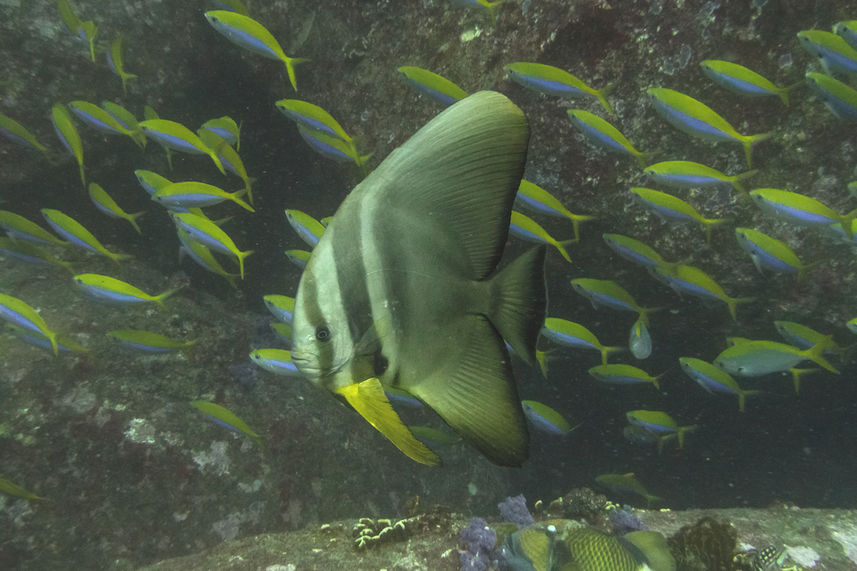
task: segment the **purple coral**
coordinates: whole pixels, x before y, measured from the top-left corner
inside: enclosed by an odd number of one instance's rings
[[[488,527],[487,522],[480,518],[473,518],[468,526],[461,531],[461,541],[465,550],[460,554],[461,571],[485,571],[492,566],[496,567],[497,563],[493,551],[496,546],[496,532]]]
[[[525,497],[522,494],[514,497],[507,497],[505,501],[501,502],[498,506],[501,516],[505,522],[515,523],[519,529],[529,526],[535,522],[526,505]]]

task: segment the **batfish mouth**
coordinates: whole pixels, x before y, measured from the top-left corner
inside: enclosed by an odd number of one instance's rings
[[[351,358],[345,359],[329,368],[324,370],[317,365],[318,361],[315,354],[308,352],[297,352],[293,350],[291,353],[291,360],[299,370],[301,374],[310,379],[315,380],[334,376],[347,366]]]

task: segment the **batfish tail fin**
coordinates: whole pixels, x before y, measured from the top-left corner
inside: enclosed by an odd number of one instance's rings
[[[539,246],[522,255],[502,270],[491,280],[492,292],[492,304],[489,318],[504,339],[508,341],[515,353],[530,365],[536,364],[536,344],[539,333],[544,323],[546,303],[546,291],[544,275],[544,265],[546,246]]]
[[[503,466],[519,466],[527,459],[529,438],[524,416],[503,341],[487,319],[480,315],[473,315],[468,318],[470,325],[466,343],[437,376],[407,389],[433,409],[468,442],[494,463]]]

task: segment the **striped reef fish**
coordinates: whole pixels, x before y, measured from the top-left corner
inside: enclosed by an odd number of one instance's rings
[[[591,376],[602,383],[619,385],[638,384],[650,384],[659,390],[659,378],[664,375],[651,376],[645,371],[635,366],[624,364],[606,364],[590,368],[588,372]]]
[[[101,186],[96,183],[90,183],[88,191],[91,200],[97,209],[106,215],[112,218],[123,219],[129,222],[138,234],[142,233],[136,220],[146,213],[142,211],[135,213],[128,213],[124,211],[106,191]]]
[[[261,24],[248,16],[235,12],[223,10],[213,10],[205,12],[205,17],[211,26],[230,41],[243,48],[269,59],[279,60],[285,64],[290,83],[295,91],[297,91],[295,69],[295,65],[308,60],[304,58],[294,58],[286,56],[281,46],[271,33]]]
[[[274,104],[282,114],[293,121],[310,129],[316,130],[338,138],[347,143],[351,143],[352,139],[334,117],[321,107],[305,101],[293,99],[281,99]]]
[[[580,130],[584,137],[590,142],[614,152],[635,157],[641,166],[645,166],[646,159],[652,153],[645,153],[636,149],[630,141],[614,126],[600,117],[588,111],[581,109],[570,109],[567,113],[572,124]]]
[[[366,155],[360,155],[357,150],[353,141],[344,141],[338,136],[331,135],[325,131],[308,127],[301,123],[298,123],[298,129],[299,133],[304,140],[314,151],[334,161],[345,163],[353,162],[359,167],[363,167],[372,154]]]
[[[308,214],[296,209],[286,209],[285,212],[289,224],[298,235],[310,248],[314,248],[317,244],[326,229],[320,222]]]
[[[629,423],[660,435],[659,444],[659,452],[661,451],[662,443],[664,440],[664,436],[676,434],[679,448],[683,448],[685,434],[696,429],[698,425],[683,426],[679,426],[675,420],[665,412],[659,411],[644,410],[640,409],[627,412],[626,417]]]
[[[553,245],[556,249],[567,262],[571,263],[571,259],[566,247],[577,242],[576,238],[563,241],[558,241],[552,236],[540,225],[531,218],[516,211],[512,211],[510,219],[510,233],[515,236],[524,240],[540,244]]]
[[[806,226],[841,224],[849,238],[853,236],[852,227],[852,222],[857,216],[857,209],[841,215],[826,205],[811,197],[797,193],[774,188],[763,188],[750,191],[750,196],[759,208],[763,211],[793,223]]]
[[[177,234],[181,243],[179,250],[179,262],[181,263],[185,254],[198,265],[207,271],[218,275],[224,278],[233,288],[237,287],[234,278],[239,277],[239,274],[230,272],[225,269],[207,246],[193,239],[187,231],[177,227]]]
[[[123,93],[127,94],[127,80],[137,78],[137,75],[126,71],[124,67],[123,48],[123,37],[119,34],[111,43],[106,53],[106,57],[108,66],[121,80],[123,89]]]
[[[227,171],[231,172],[243,180],[245,186],[244,191],[246,192],[249,204],[253,205],[252,184],[256,180],[248,175],[242,159],[236,149],[229,145],[227,141],[211,130],[199,128],[198,133],[205,144],[215,151]]]
[[[139,123],[134,114],[122,106],[114,102],[104,99],[101,103],[101,107],[116,119],[117,122],[124,128],[131,131],[131,136],[135,143],[141,148],[145,148],[147,140],[146,137],[139,128]]]
[[[73,244],[94,253],[104,255],[117,263],[122,260],[131,259],[130,255],[115,253],[110,251],[88,230],[81,224],[69,216],[58,210],[52,209],[42,209],[41,213],[50,226],[61,236]]]
[[[660,184],[677,188],[697,188],[715,186],[723,184],[730,184],[737,190],[746,196],[747,192],[741,181],[756,174],[758,170],[752,170],[733,176],[727,175],[716,169],[700,163],[689,161],[663,161],[646,167],[644,171],[651,179]]]
[[[32,345],[52,352],[52,346],[51,339],[43,333],[23,328],[7,323],[7,330],[19,339]],[[89,353],[89,349],[78,344],[68,337],[58,333],[56,340],[58,351],[63,352]]]
[[[602,364],[607,364],[608,356],[612,353],[625,351],[622,346],[606,346],[602,344],[594,333],[584,326],[564,319],[547,317],[541,331],[541,335],[553,342],[560,345],[574,348],[595,350],[601,353]]]
[[[578,278],[570,281],[574,291],[588,299],[594,307],[603,306],[620,311],[636,312],[644,323],[648,323],[648,314],[658,310],[654,308],[647,308],[640,306],[629,292],[615,281],[586,278]]]
[[[4,230],[8,236],[14,240],[23,240],[39,244],[68,246],[68,242],[61,240],[46,230],[24,217],[10,211],[0,210],[0,230]]]
[[[741,143],[744,148],[747,165],[751,167],[753,145],[770,137],[769,133],[754,135],[742,135],[725,119],[708,106],[693,98],[672,89],[660,88],[650,88],[647,92],[652,99],[656,111],[669,123],[679,130],[689,135],[704,140],[717,142],[732,141]]]
[[[291,324],[293,320],[295,301],[294,297],[276,294],[263,295],[264,304],[276,319],[285,323]]]
[[[575,76],[559,68],[545,64],[525,62],[515,62],[504,67],[513,81],[524,87],[537,92],[564,98],[588,95],[596,97],[605,109],[612,115],[614,111],[604,95],[610,90],[609,86],[599,90],[591,87]]]
[[[617,234],[606,233],[601,236],[606,244],[617,254],[627,260],[645,267],[652,267],[660,265],[671,265],[675,263],[668,262],[656,251],[646,244],[638,240],[623,235]]]
[[[787,344],[766,340],[755,340],[739,338],[732,340],[733,344],[720,353],[714,360],[714,366],[733,375],[748,377],[757,377],[789,370],[805,360],[810,360],[831,372],[839,374],[838,370],[834,367],[823,357],[823,353],[828,347],[828,343],[823,341],[807,349],[802,349]]]
[[[154,120],[160,118],[157,112],[150,105],[144,105],[144,120]],[[165,151],[167,161],[169,169],[172,170],[172,149],[167,144],[159,143]],[[143,136],[144,144],[147,137],[145,133],[139,127],[139,122],[138,124],[139,133]]]
[[[311,252],[305,250],[295,249],[291,249],[284,252],[289,261],[300,269],[304,270],[311,256]]]
[[[215,134],[225,141],[231,146],[235,146],[236,150],[240,150],[240,126],[230,116],[223,116],[223,117],[212,119],[205,122],[201,125],[199,130],[207,131]]]
[[[396,150],[345,198],[315,249],[301,277],[295,305],[292,359],[304,376],[341,397],[412,460],[433,466],[441,460],[410,432],[389,403],[384,387],[401,388],[435,410],[450,426],[494,464],[519,466],[528,456],[528,433],[503,339],[529,364],[536,363],[535,348],[545,311],[544,246],[534,248],[494,275],[507,238],[512,204],[523,172],[530,129],[521,110],[504,96],[489,91],[476,93],[447,108]]]
[[[196,181],[184,181],[171,184],[161,188],[151,195],[151,199],[169,209],[178,208],[197,208],[211,206],[226,201],[231,201],[251,212],[255,212],[254,208],[239,197],[247,193],[245,188],[235,192],[227,192],[213,185]]]
[[[665,221],[680,223],[696,221],[703,226],[706,236],[706,243],[710,245],[711,237],[711,229],[715,226],[725,223],[728,219],[710,219],[703,216],[692,206],[686,202],[670,194],[651,189],[640,187],[630,188],[631,193],[636,197],[639,203]]]
[[[233,256],[237,259],[239,266],[239,273],[242,281],[244,277],[244,259],[252,254],[254,250],[240,251],[232,239],[212,221],[203,215],[188,213],[170,212],[170,216],[177,228],[186,232],[189,238],[201,243],[212,250]]]
[[[153,296],[128,283],[109,276],[89,273],[74,275],[73,280],[86,294],[99,301],[123,304],[155,302],[159,307],[164,308],[163,300],[175,293],[177,289],[168,290],[158,295]]]
[[[833,32],[841,37],[853,48],[857,51],[857,20],[844,20],[836,23],[833,27]]]
[[[182,341],[176,340],[158,333],[144,330],[138,330],[126,329],[108,331],[107,335],[125,346],[142,352],[151,353],[167,353],[182,350],[193,346],[198,340]]]
[[[300,373],[291,358],[291,352],[287,350],[274,348],[272,349],[258,349],[251,352],[249,356],[252,361],[261,368],[278,375],[287,376],[300,376]]]
[[[7,237],[0,237],[0,253],[10,256],[25,263],[37,265],[53,265],[62,267],[69,271],[72,271],[72,264],[57,258],[50,252],[31,242],[15,240]]]
[[[702,270],[694,266],[679,264],[672,267],[660,266],[651,269],[653,276],[669,286],[679,295],[686,294],[706,300],[721,301],[726,304],[733,321],[737,319],[737,306],[741,303],[748,303],[755,300],[751,297],[736,298],[729,296],[717,282]]]
[[[15,297],[0,293],[0,318],[17,326],[43,335],[49,339],[54,355],[58,355],[57,334],[53,330],[49,329],[45,320],[35,309],[23,301]]]
[[[521,402],[524,413],[537,430],[559,436],[563,436],[571,431],[572,427],[561,413],[542,403],[532,400],[522,400]]]
[[[104,134],[111,135],[124,135],[131,136],[132,132],[125,127],[109,112],[94,104],[86,101],[78,100],[68,102],[68,106],[72,113],[82,121],[89,126]]]
[[[572,222],[575,241],[579,240],[579,226],[581,222],[593,220],[595,216],[576,214],[571,212],[555,197],[550,192],[531,182],[526,180],[522,180],[516,196],[516,200],[527,208],[536,212],[546,215],[555,217],[566,218]]]
[[[805,265],[791,248],[784,242],[774,238],[754,229],[740,227],[735,229],[736,237],[741,248],[748,253],[760,274],[766,269],[778,273],[794,274],[799,282],[804,278],[806,272],[813,264]]]
[[[12,118],[4,114],[0,113],[0,134],[12,142],[19,145],[27,147],[31,147],[43,152],[47,151],[46,147],[37,141],[34,135],[28,129]]]
[[[152,171],[141,169],[133,171],[138,182],[141,186],[150,196],[154,194],[159,190],[164,187],[172,184],[172,181]]]
[[[819,58],[826,72],[830,74],[857,75],[857,50],[853,47],[841,36],[834,33],[822,30],[805,30],[797,33],[800,44],[809,54]]]
[[[420,93],[440,103],[446,107],[467,96],[467,92],[457,85],[443,76],[422,68],[414,66],[401,66],[397,70],[405,78],[405,83]]]
[[[838,80],[824,74],[810,72],[806,74],[806,79],[813,92],[820,97],[827,107],[835,116],[844,121],[853,122],[857,121],[857,90]]]
[[[801,84],[799,82],[786,87],[780,87],[756,72],[744,66],[732,62],[711,59],[700,62],[704,74],[717,84],[734,93],[749,97],[779,96],[784,105],[789,106],[789,92]]]
[[[841,346],[833,340],[831,335],[823,334],[805,325],[796,322],[779,320],[774,322],[775,327],[782,338],[788,343],[802,349],[807,349],[819,344],[826,344],[825,353],[833,353],[843,357],[851,353],[856,346],[850,345],[846,347]]]
[[[141,131],[149,138],[167,148],[183,153],[199,155],[208,155],[221,173],[225,174],[224,168],[219,158],[215,152],[202,142],[199,136],[183,125],[173,121],[161,119],[148,119],[138,123]]]
[[[212,402],[206,401],[199,400],[195,401],[191,401],[190,405],[200,411],[211,420],[217,424],[235,432],[245,434],[251,437],[259,447],[262,447],[262,440],[261,436],[250,428],[247,423],[227,408]]]
[[[743,390],[731,375],[712,364],[696,358],[686,357],[679,358],[680,365],[685,374],[709,393],[715,392],[733,394],[738,397],[740,413],[745,411],[745,396],[760,394],[761,391],[755,391]]]
[[[84,189],[86,189],[86,185],[84,169],[84,152],[81,138],[72,120],[71,114],[66,106],[58,103],[52,107],[51,116],[55,131],[61,143],[66,149],[76,160],[79,166],[81,182]]]

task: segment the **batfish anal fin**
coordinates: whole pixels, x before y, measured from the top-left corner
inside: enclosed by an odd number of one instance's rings
[[[529,435],[505,347],[497,331],[483,315],[473,315],[467,318],[471,323],[462,348],[453,362],[441,371],[447,375],[409,386],[405,383],[404,388],[419,398],[434,410],[467,441],[494,463],[503,466],[520,466],[528,457]]]
[[[414,461],[431,466],[437,466],[441,464],[440,458],[413,435],[397,414],[388,400],[379,379],[374,377],[358,383],[345,386],[336,390],[362,417],[396,446],[403,453]]]

